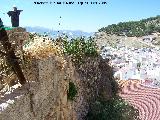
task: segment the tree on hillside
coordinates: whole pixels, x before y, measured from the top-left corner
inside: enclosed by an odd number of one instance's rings
[[[108,25],[107,27],[104,27],[98,30],[100,32],[107,32],[105,33],[109,34],[123,35],[124,30],[125,32],[128,37],[135,36],[140,37],[145,35],[149,35],[154,32],[159,32],[160,30],[159,26],[160,22],[160,16],[155,16],[157,17],[152,17],[145,19],[143,19],[139,21],[133,21],[125,22],[121,22],[117,24]]]

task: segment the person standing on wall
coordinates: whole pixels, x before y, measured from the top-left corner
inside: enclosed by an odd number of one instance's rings
[[[3,27],[3,23],[0,17],[0,28]]]
[[[19,18],[20,12],[24,11],[22,10],[17,10],[17,7],[15,6],[13,6],[13,11],[10,11],[6,14],[10,15],[8,16],[12,18],[11,19],[12,27],[19,27]]]

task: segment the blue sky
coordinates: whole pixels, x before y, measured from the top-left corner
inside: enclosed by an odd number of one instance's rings
[[[153,17],[159,15],[160,15],[160,0],[74,0],[75,4],[71,5],[59,5],[55,4],[35,5],[34,2],[37,1],[45,1],[49,2],[64,1],[73,1],[71,0],[0,0],[0,16],[2,19],[4,24],[7,25],[11,26],[11,24],[10,19],[7,14],[2,13],[6,13],[10,10],[12,10],[12,6],[15,5],[19,8],[17,9],[22,9],[23,11],[20,16],[20,26],[24,27],[27,26],[40,26],[48,28],[52,28],[54,30],[59,30],[63,29],[68,30],[80,30],[88,32],[95,32],[102,27],[104,27],[110,24],[114,24],[119,22],[128,21],[139,20],[144,18]],[[92,4],[86,5],[78,5],[77,2],[82,2],[80,1],[93,2],[95,1],[100,2],[107,2],[107,4],[103,5],[90,5]],[[61,25],[58,24],[61,23]]]

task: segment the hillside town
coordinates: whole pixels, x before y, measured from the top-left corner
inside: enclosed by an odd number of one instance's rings
[[[138,1],[113,1],[105,2],[105,7],[100,7],[100,3],[91,7],[87,1],[85,6],[82,6],[82,2],[78,2],[82,8],[73,6],[69,8],[75,2],[67,2],[68,5],[64,7],[61,2],[57,2],[58,7],[51,5],[53,2],[47,2],[23,1],[23,3],[17,0],[6,2],[6,0],[1,0],[0,9],[0,120],[160,120],[160,42],[160,15],[154,16],[160,13],[159,8],[160,2],[147,2],[144,0]]]
[[[152,87],[160,87],[160,49],[157,47],[143,48],[127,47],[123,45],[119,44],[118,44],[116,48],[106,46],[102,46],[101,51],[102,49],[101,54],[104,59],[106,58],[110,59],[110,64],[114,69],[114,77],[119,80],[141,80],[142,84],[145,85]],[[142,37],[141,40],[147,44],[152,44],[151,43],[153,37],[152,35],[152,38],[148,37]]]

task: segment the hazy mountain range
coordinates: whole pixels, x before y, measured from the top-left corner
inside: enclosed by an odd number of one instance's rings
[[[60,31],[56,30],[52,30],[48,28],[40,27],[32,27],[26,26],[28,27],[25,27],[27,32],[35,32],[41,34],[47,33],[49,36],[53,37],[57,37],[59,35],[64,33],[65,34],[70,37],[74,37],[72,38],[76,37],[85,36],[87,37],[95,35],[94,34],[94,32],[84,32],[80,30],[58,30]]]

